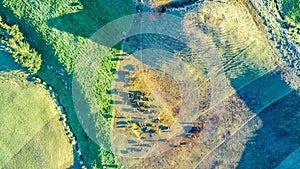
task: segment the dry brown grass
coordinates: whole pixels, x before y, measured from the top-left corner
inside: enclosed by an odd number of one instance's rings
[[[188,69],[193,75],[198,87],[197,90],[201,96],[199,100],[200,106],[197,118],[188,125],[181,125],[181,127],[190,126],[199,126],[202,130],[191,138],[183,138],[184,131],[179,129],[174,131],[170,138],[159,146],[153,148],[169,147],[169,144],[178,145],[154,157],[150,157],[142,159],[124,158],[119,158],[120,162],[128,167],[137,168],[193,168],[210,157],[218,146],[228,139],[230,135],[238,131],[246,122],[256,114],[245,104],[243,99],[238,96],[237,91],[256,80],[260,77],[275,70],[275,67],[280,66],[281,61],[276,51],[271,45],[262,30],[262,22],[256,20],[252,13],[247,10],[251,5],[247,6],[234,2],[222,3],[206,1],[199,8],[198,13],[192,12],[187,13],[183,21],[185,25],[185,32],[187,36],[191,36],[195,41],[190,41],[188,45],[194,50],[192,55],[193,59],[188,64]],[[145,84],[153,85],[153,81],[146,80],[147,82],[142,85],[136,85],[136,89],[144,90]],[[151,74],[139,75],[141,79],[148,79]],[[233,161],[239,159],[241,154],[238,154],[232,157]],[[187,145],[180,145],[180,142],[187,142]],[[190,28],[190,21],[195,24]],[[180,54],[183,58],[186,54]],[[136,69],[141,70],[142,66]]]

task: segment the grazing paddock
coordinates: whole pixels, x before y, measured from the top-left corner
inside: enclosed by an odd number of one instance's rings
[[[63,124],[58,120],[59,116],[59,113],[55,105],[48,92],[41,86],[37,86],[27,81],[26,80],[27,75],[23,73],[15,71],[16,72],[0,72],[0,100],[1,104],[0,109],[0,115],[1,119],[0,126],[1,130],[0,135],[0,160],[1,168],[65,168],[71,166],[73,163],[73,155],[72,146],[69,142],[65,134]]]

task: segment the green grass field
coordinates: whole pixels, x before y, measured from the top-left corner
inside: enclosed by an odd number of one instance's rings
[[[0,116],[1,120],[0,125],[1,130],[0,133],[0,168],[65,168],[73,164],[73,157],[72,146],[68,141],[68,140],[63,129],[63,124],[58,120],[59,114],[53,101],[52,101],[48,92],[40,86],[35,85],[26,81],[26,74],[17,71],[11,72],[2,71],[0,74],[0,100],[1,104],[0,109]]]
[[[300,1],[298,0],[281,0],[279,5],[280,5],[282,11],[281,11],[284,17],[286,17],[287,20],[291,22],[296,22],[294,23],[300,24]]]
[[[55,88],[60,98],[61,103],[66,107],[67,119],[77,139],[78,144],[83,155],[84,164],[89,168],[103,168],[107,167],[114,168],[118,167],[113,155],[97,145],[84,132],[75,112],[72,97],[72,77],[77,59],[83,56],[86,45],[90,45],[89,54],[93,56],[103,56],[101,66],[105,68],[95,80],[96,96],[99,112],[96,116],[104,116],[108,121],[108,127],[112,118],[112,108],[111,101],[112,97],[110,93],[113,73],[117,65],[118,48],[110,50],[106,53],[100,51],[107,48],[88,40],[96,31],[109,22],[134,12],[134,6],[131,1],[123,0],[58,0],[54,1],[30,0],[1,0],[0,5],[0,13],[9,24],[17,24],[26,41],[41,54],[43,63],[37,74],[46,82]],[[3,164],[3,168],[19,168],[25,165],[29,168],[66,168],[71,162],[71,146],[67,143],[65,133],[60,129],[61,125],[57,122],[58,115],[51,100],[43,89],[28,83],[21,79],[6,80],[7,74],[0,81],[0,94],[4,106],[1,106],[0,111],[6,123],[0,123],[1,130],[0,137],[0,164]],[[225,73],[226,77],[231,80],[231,85],[238,89],[272,69],[279,62],[273,48],[256,27],[249,16],[238,6],[215,5],[206,7],[198,13],[189,13],[199,25],[206,25],[207,35],[198,35],[204,37],[204,42],[211,44],[217,53],[224,54],[219,59],[224,63],[219,72]],[[282,8],[285,11],[285,16],[299,23],[298,16],[297,0],[293,0],[291,9],[284,0]],[[21,69],[11,59],[0,57],[7,64],[0,65],[0,69],[9,70]],[[79,77],[79,83],[84,84],[84,77]],[[212,58],[213,54],[208,52],[206,58]],[[215,13],[209,13],[214,9],[220,9]],[[56,152],[54,156],[48,157],[52,152]],[[5,53],[0,52],[0,56],[8,55]],[[86,91],[89,86],[83,86]],[[106,133],[108,139],[111,133]],[[197,65],[196,61],[190,65]],[[204,14],[209,17],[203,18]]]
[[[87,137],[78,120],[73,107],[71,87],[72,79],[72,73],[74,69],[76,58],[82,56],[82,47],[89,43],[94,43],[89,40],[90,36],[107,23],[120,17],[130,14],[134,12],[134,7],[131,1],[121,0],[105,0],[101,1],[95,0],[90,1],[72,0],[42,1],[20,0],[3,0],[0,4],[1,15],[3,15],[4,20],[8,21],[12,24],[18,24],[19,27],[25,38],[30,44],[34,48],[42,55],[43,62],[40,69],[37,74],[46,82],[55,88],[60,97],[61,102],[66,108],[69,123],[72,128],[83,155],[84,164],[88,167],[93,166],[101,167],[107,165],[116,166],[110,156],[105,157],[106,152]],[[111,95],[103,94],[110,90],[109,79],[106,81],[100,81],[96,84],[100,90],[97,93],[97,99],[99,104],[99,110],[104,113],[107,118],[111,117],[111,106],[109,103]],[[112,77],[110,70],[117,65],[111,59],[117,51],[112,49],[112,53],[108,53],[103,65],[108,69],[107,76]],[[94,53],[90,55],[100,56],[99,50]],[[121,8],[119,4],[123,4]],[[51,66],[51,69],[46,68]]]

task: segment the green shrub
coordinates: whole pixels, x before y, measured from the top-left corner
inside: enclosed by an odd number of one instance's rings
[[[7,51],[11,54],[15,61],[16,62],[20,64],[22,66],[28,68],[29,72],[33,73],[34,75],[39,70],[42,62],[41,55],[36,52],[35,50],[30,47],[29,43],[24,40],[24,38],[17,25],[14,25],[10,26],[3,21],[1,15],[0,17],[0,32],[2,36],[0,36],[1,41],[0,42],[4,44],[6,47]]]
[[[281,3],[283,16],[287,18],[296,23],[300,24],[300,1],[298,0],[283,0]]]

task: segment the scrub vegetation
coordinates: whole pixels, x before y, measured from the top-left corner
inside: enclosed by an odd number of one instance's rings
[[[28,68],[29,72],[33,73],[37,73],[37,72],[40,68],[42,60],[41,59],[41,55],[37,53],[34,49],[32,49],[29,43],[24,40],[24,38],[17,25],[14,25],[10,26],[3,21],[1,15],[0,18],[0,42],[4,44],[5,44],[5,46],[1,46],[5,48],[5,50],[9,52],[14,59],[15,61],[24,67]]]

